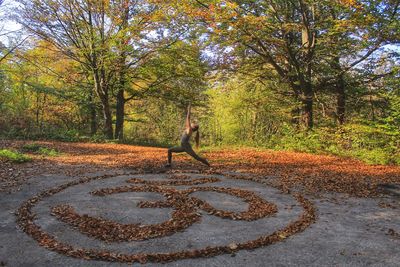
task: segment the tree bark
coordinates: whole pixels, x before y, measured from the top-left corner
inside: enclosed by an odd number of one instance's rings
[[[294,99],[295,105],[291,110],[291,122],[296,128],[300,126],[301,110],[301,106],[300,108],[299,104],[301,97],[298,92],[298,88],[294,88],[296,89],[293,89],[294,93]]]
[[[302,45],[305,49],[304,56],[305,60],[304,65],[305,72],[304,76],[299,73],[299,78],[302,89],[304,95],[303,100],[303,120],[305,125],[307,129],[312,129],[314,125],[313,118],[313,112],[314,92],[312,82],[312,65],[315,43],[315,31],[313,31],[310,21],[315,20],[314,15],[314,8],[311,6],[307,6],[300,0],[300,8],[302,11],[302,17],[301,17],[303,26],[302,31]]]
[[[89,106],[90,124],[90,135],[92,136],[96,134],[97,130],[96,112],[96,106],[94,100],[93,94],[93,90],[90,90],[89,99]]]
[[[340,75],[338,79],[338,82],[336,87],[337,101],[337,106],[336,110],[337,116],[337,120],[339,124],[339,125],[343,125],[345,121],[345,108],[346,100],[345,83],[343,75]]]
[[[344,75],[342,72],[342,68],[340,64],[340,58],[341,57],[337,56],[333,59],[332,65],[335,72],[338,73],[337,80],[337,82],[333,85],[335,86],[334,91],[336,95],[336,118],[337,122],[339,125],[343,125],[345,121],[345,111],[346,99],[345,82]]]
[[[107,86],[108,86],[105,82],[104,75],[99,75],[98,71],[94,69],[94,74],[95,88],[96,92],[99,97],[101,102],[103,115],[104,123],[103,130],[104,134],[107,139],[113,139],[113,138],[112,116],[109,101],[108,90]]]
[[[112,120],[111,111],[109,103],[108,97],[108,95],[104,101],[102,101],[104,121],[104,133],[107,139],[113,139],[113,133]]]
[[[124,135],[124,130],[123,132],[124,124],[124,107],[125,103],[124,94],[124,89],[120,89],[117,94],[116,113],[116,119],[115,134],[115,138],[121,140],[123,139]]]
[[[116,99],[116,117],[115,134],[115,138],[122,140],[124,137],[124,125],[125,105],[126,99],[125,101],[124,95],[126,83],[127,68],[126,63],[127,54],[125,48],[125,44],[127,44],[129,40],[125,38],[127,37],[121,39],[119,45],[121,50],[119,57],[119,88]],[[126,0],[122,2],[121,10],[122,16],[122,21],[120,31],[124,31],[128,28],[129,14],[129,2],[130,1]]]
[[[301,115],[301,109],[298,107],[294,107],[291,111],[291,122],[294,126],[298,127],[300,125],[300,121],[299,119]]]
[[[306,83],[305,85],[303,99],[302,98],[303,106],[303,122],[307,129],[312,129],[314,125],[313,118],[313,103],[314,99],[313,90],[311,83]]]

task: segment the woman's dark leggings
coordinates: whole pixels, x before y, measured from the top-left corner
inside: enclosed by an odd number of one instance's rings
[[[199,156],[194,151],[189,143],[181,143],[181,146],[179,146],[173,147],[168,149],[168,164],[171,164],[172,158],[172,153],[180,153],[185,152],[191,156],[195,159],[199,161],[208,166],[210,166],[210,165],[206,159]]]

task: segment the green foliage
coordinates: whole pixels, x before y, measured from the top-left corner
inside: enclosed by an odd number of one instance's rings
[[[373,149],[359,149],[351,152],[350,155],[360,159],[365,162],[369,164],[381,164],[383,165],[388,164],[393,162],[391,156],[386,149],[375,148]]]
[[[22,146],[22,150],[25,152],[29,152],[34,153],[32,152],[37,152],[43,147],[39,144],[35,143],[30,143],[26,144]]]
[[[215,145],[228,144],[261,145],[271,138],[283,125],[285,121],[289,121],[289,106],[291,99],[277,99],[275,96],[275,89],[272,84],[259,82],[257,78],[245,75],[227,76],[226,81],[218,83],[207,91],[209,97],[208,102],[208,109],[203,111],[204,115],[201,121],[205,128],[209,143]]]
[[[63,131],[58,131],[50,132],[50,133],[47,138],[49,139],[62,141],[67,142],[76,142],[80,141],[80,131],[77,129],[69,129],[71,130]]]
[[[49,148],[45,146],[41,145],[37,143],[29,143],[22,146],[22,151],[30,153],[33,153],[45,156],[51,156],[49,157],[59,156],[60,154],[57,150]]]
[[[52,41],[29,40],[27,47],[19,47],[0,63],[0,136],[11,139],[105,142],[127,142],[132,144],[166,146],[177,144],[183,129],[186,105],[193,103],[193,120],[200,123],[201,142],[203,146],[243,146],[331,154],[358,158],[372,164],[400,164],[399,148],[400,132],[400,94],[398,48],[391,51],[378,49],[384,44],[397,44],[400,36],[398,5],[392,1],[271,1],[226,1],[218,0],[190,1],[113,1],[93,1],[84,9],[80,0],[38,1],[19,0],[17,16],[26,25],[31,25],[30,33]],[[25,148],[32,153],[54,155],[58,152],[31,143]],[[121,121],[125,122],[123,140],[114,141],[113,130],[121,125]],[[312,127],[307,121],[315,121],[315,127],[306,131],[303,126]],[[109,27],[100,26],[103,17]],[[86,20],[89,11],[94,20]],[[121,132],[115,134],[122,139]],[[341,98],[345,103],[339,104]]]
[[[129,115],[129,119],[126,123],[125,132],[126,140],[124,141],[131,143],[148,145],[157,144],[164,146],[167,144],[175,144],[179,139],[183,128],[185,110],[178,107],[170,101],[164,101],[157,99],[149,99],[136,106],[136,112]]]
[[[54,149],[47,148],[45,147],[41,147],[40,149],[39,147],[38,154],[45,156],[49,156],[52,157],[59,156],[60,154],[59,152]]]
[[[375,126],[356,124],[350,124],[337,130],[330,128],[319,128],[306,132],[301,132],[290,127],[285,128],[273,138],[267,141],[263,146],[274,149],[324,154],[331,154],[346,157],[350,157],[359,159],[369,164],[400,164],[400,151],[399,134],[393,135],[389,132],[382,131],[379,127]]]
[[[28,156],[18,152],[6,149],[2,149],[1,151],[0,149],[0,159],[8,160],[15,163],[22,163],[31,161],[32,159]]]
[[[95,134],[89,138],[89,141],[95,143],[104,143],[106,139],[104,135],[105,134],[96,133],[98,134]]]

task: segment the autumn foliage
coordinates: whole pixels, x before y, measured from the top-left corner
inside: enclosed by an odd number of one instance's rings
[[[254,149],[244,149],[230,150],[226,149],[206,152],[203,153],[210,161],[213,171],[235,171],[255,174],[259,177],[263,177],[268,184],[279,188],[286,192],[297,191],[312,193],[335,192],[350,194],[354,196],[369,197],[379,195],[378,185],[388,183],[400,183],[400,167],[392,166],[370,165],[354,160],[322,155],[315,155],[304,153],[265,151],[258,151]],[[61,174],[78,177],[90,172],[110,170],[121,170],[126,169],[139,170],[151,172],[163,170],[166,161],[167,149],[115,144],[68,143],[56,142],[39,142],[42,144],[61,152],[61,156],[53,157],[47,157],[32,155],[35,160],[21,165],[14,164],[7,162],[2,162],[0,172],[2,179],[2,190],[14,189],[25,179],[41,173],[48,173]],[[174,168],[182,171],[196,169],[207,170],[185,155],[178,155],[175,159]],[[2,141],[0,147],[12,147],[18,150],[25,142],[18,142]]]

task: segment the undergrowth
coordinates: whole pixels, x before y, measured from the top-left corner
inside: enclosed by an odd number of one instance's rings
[[[22,163],[31,161],[32,159],[28,156],[22,153],[15,151],[6,149],[2,149],[1,151],[0,149],[0,159],[6,160],[9,161],[16,163]]]

